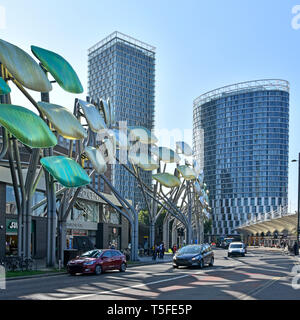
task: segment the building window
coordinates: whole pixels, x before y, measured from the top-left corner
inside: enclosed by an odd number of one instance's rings
[[[79,221],[83,221],[94,222],[98,223],[99,221],[99,205],[98,203],[84,200],[77,200],[72,210],[72,220]]]
[[[121,224],[121,214],[118,212],[113,208],[108,205],[103,205],[102,219],[102,222],[114,224]]]

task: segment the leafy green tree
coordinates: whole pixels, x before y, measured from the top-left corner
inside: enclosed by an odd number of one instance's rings
[[[149,214],[148,210],[141,210],[138,215],[138,217],[139,223],[149,226]]]

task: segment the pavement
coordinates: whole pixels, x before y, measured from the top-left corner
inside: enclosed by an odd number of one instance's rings
[[[260,248],[248,248],[248,254],[244,257],[227,258],[227,250],[214,249],[215,259],[214,267],[206,267],[202,269],[194,268],[185,268],[173,269],[171,262],[166,260],[162,263],[158,262],[154,264],[132,265],[124,274],[117,271],[109,271],[99,276],[93,275],[81,275],[75,276],[63,275],[11,281],[6,282],[6,290],[0,290],[0,300],[103,300],[215,300],[300,300],[300,289],[295,289],[292,285],[296,276],[294,268],[296,264],[296,257],[286,255],[279,251]]]

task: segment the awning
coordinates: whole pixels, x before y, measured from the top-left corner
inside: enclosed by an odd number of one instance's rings
[[[288,232],[288,234],[295,234],[297,229],[297,213],[287,214],[270,214],[262,215],[254,220],[248,222],[235,229],[241,233],[255,234],[259,234],[264,233],[265,236],[269,232],[273,234],[276,230],[278,233],[282,233],[284,231]]]

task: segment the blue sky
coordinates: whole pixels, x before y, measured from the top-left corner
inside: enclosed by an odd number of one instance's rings
[[[172,0],[88,0],[84,1],[76,0],[45,1],[37,0],[0,0],[0,7],[5,7],[5,28],[0,28],[0,38],[15,44],[29,52],[32,44],[52,50],[63,55],[72,65],[77,72],[83,84],[86,95],[87,83],[87,49],[114,31],[122,32],[156,47],[156,127],[171,130],[175,128],[185,129],[192,128],[192,118],[193,100],[203,93],[222,86],[238,82],[266,78],[276,78],[289,80],[291,87],[290,112],[290,160],[298,157],[300,150],[300,112],[298,106],[300,99],[300,30],[293,29],[291,23],[293,17],[292,8],[296,5],[300,5],[300,0],[188,0],[184,1]],[[291,163],[289,170],[289,201],[294,211],[297,207],[297,163]],[[65,92],[56,86],[51,96],[51,101],[72,108],[74,99],[74,95]],[[13,103],[30,107],[28,102],[13,90]],[[38,100],[40,95],[32,94]]]

